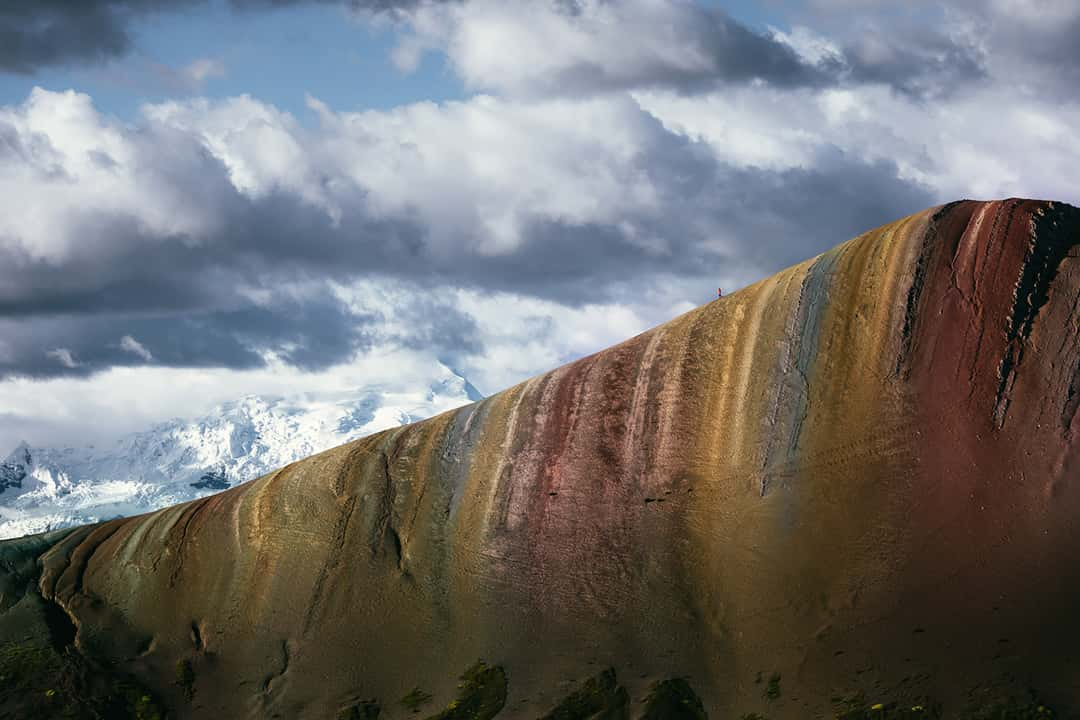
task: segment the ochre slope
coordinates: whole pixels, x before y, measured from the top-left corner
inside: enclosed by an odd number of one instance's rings
[[[39,558],[38,599],[58,604],[76,624],[78,650],[136,678],[179,717],[329,717],[363,698],[379,698],[385,718],[410,714],[395,702],[415,687],[434,694],[431,711],[452,699],[457,675],[479,658],[504,669],[510,685],[501,717],[541,717],[586,678],[611,665],[636,704],[653,681],[684,675],[714,719],[757,711],[771,718],[833,717],[830,697],[863,691],[867,698],[937,698],[954,717],[970,688],[1000,682],[1035,687],[1051,704],[1080,711],[1080,412],[1080,211],[1063,204],[1013,200],[953,203],[895,222],[627,341],[459,410],[333,449],[221,494],[139,517],[84,527],[25,548]],[[22,607],[23,586],[10,580],[0,607]],[[0,619],[0,638],[15,635]]]

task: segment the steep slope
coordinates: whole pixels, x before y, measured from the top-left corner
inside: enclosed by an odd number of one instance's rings
[[[141,516],[1,546],[0,637],[29,644],[47,636],[60,649],[68,634],[49,608],[60,607],[78,630],[73,644],[94,668],[132,678],[178,717],[374,717],[407,717],[414,706],[444,718],[587,717],[834,717],[1050,717],[1045,702],[1065,718],[1080,711],[1080,563],[1080,210],[1061,204],[1011,200],[954,203],[897,221],[623,343],[463,408],[333,449],[217,495]]]
[[[437,363],[427,384],[410,390],[374,385],[331,397],[309,393],[293,397],[250,396],[218,407],[204,416],[191,420],[176,419],[140,432],[129,434],[106,446],[43,448],[19,444],[0,465],[0,539],[142,513],[203,496],[255,478],[312,454],[380,430],[408,423],[481,399],[472,384],[446,367]]]

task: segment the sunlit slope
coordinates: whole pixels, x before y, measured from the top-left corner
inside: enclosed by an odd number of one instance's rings
[[[656,679],[685,675],[713,718],[759,712],[771,718],[833,717],[830,697],[935,698],[954,708],[970,687],[1009,674],[1059,707],[1080,708],[1080,441],[1080,211],[1058,203],[1014,201],[953,203],[892,223],[616,346],[458,410],[341,446],[221,494],[150,514],[74,530],[40,554],[40,593],[75,619],[78,647],[90,657],[114,659],[181,717],[329,717],[362,698],[379,698],[383,717],[412,716],[397,701],[415,687],[435,695],[424,718],[452,700],[457,676],[479,658],[505,669],[509,689],[501,717],[540,717],[585,679],[610,665],[636,701]]]

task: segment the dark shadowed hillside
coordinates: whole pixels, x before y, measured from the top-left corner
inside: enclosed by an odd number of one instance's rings
[[[1080,718],[1080,244],[1080,210],[1053,202],[958,202],[897,221],[623,343],[453,412],[341,446],[220,494],[151,514],[0,544],[1,713],[115,717],[284,718],[741,718]]]

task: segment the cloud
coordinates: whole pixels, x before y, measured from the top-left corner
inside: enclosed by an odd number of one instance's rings
[[[920,101],[879,86],[779,93],[750,88],[694,97],[662,92],[634,94],[643,107],[675,132],[706,142],[718,157],[736,165],[749,165],[776,170],[814,167],[823,148],[835,147],[867,164],[882,161],[897,166],[897,177],[931,189],[937,202],[961,198],[1038,197],[1080,203],[1075,169],[1080,165],[1080,141],[1070,129],[1080,122],[1080,103],[1047,96],[1017,102],[1017,90],[1002,82],[934,102]]]
[[[153,355],[149,350],[130,335],[126,335],[121,338],[120,345],[121,349],[134,354],[144,360],[148,362],[153,360]]]
[[[830,37],[797,22],[789,32],[774,27],[762,32],[741,24],[720,8],[691,0],[473,0],[460,4],[423,4],[395,15],[407,29],[392,57],[402,71],[414,70],[425,51],[443,51],[456,72],[472,90],[527,97],[576,96],[627,90],[665,90],[686,94],[710,93],[722,88],[759,84],[786,89],[883,85],[909,97],[924,100],[944,97],[987,78],[987,51],[981,33],[969,22],[953,21],[929,10],[903,12],[870,2],[871,10],[853,13],[834,4],[819,9],[814,19],[842,17],[847,28]]]
[[[148,60],[136,63],[116,63],[99,70],[99,76],[115,87],[137,96],[141,95],[175,97],[193,96],[202,93],[212,79],[226,76],[226,66],[220,59],[205,57],[195,59],[185,65],[175,66]]]
[[[207,79],[211,77],[219,77],[224,75],[225,71],[223,63],[219,60],[208,58],[201,58],[192,62],[183,68],[183,72],[193,85],[200,86]]]
[[[75,4],[62,0],[13,0],[0,5],[0,70],[19,73],[30,73],[42,66],[75,62],[98,61],[126,53],[131,48],[131,40],[127,32],[127,17],[118,3],[89,0]],[[133,9],[141,9],[148,3],[132,3]]]
[[[228,0],[235,11],[262,12],[303,4],[341,5],[360,17],[390,19],[404,33],[392,57],[401,70],[414,70],[425,51],[444,52],[450,65],[470,89],[515,96],[576,96],[624,90],[666,89],[686,94],[707,93],[733,85],[761,83],[780,88],[886,86],[915,100],[937,100],[1004,77],[1028,89],[1073,98],[1080,78],[1080,7],[1069,0],[951,0],[939,3],[892,3],[881,0],[820,0],[784,5],[792,29],[760,31],[738,22],[718,6],[688,0],[238,0]],[[0,72],[32,73],[41,67],[105,61],[125,55],[134,48],[130,28],[137,17],[207,4],[209,0],[13,0],[0,4]],[[193,93],[223,69],[206,57],[183,68],[156,68],[159,79],[179,92]],[[811,49],[803,40],[812,35],[826,41]]]
[[[228,0],[236,11],[263,12],[303,4],[339,5],[362,17],[393,21],[404,34],[391,58],[405,72],[416,68],[425,51],[442,52],[469,89],[515,96],[576,96],[624,90],[665,89],[685,93],[706,93],[727,86],[761,82],[778,88],[884,86],[915,99],[934,100],[988,81],[994,73],[1072,97],[1080,75],[1080,51],[1075,39],[1080,27],[1080,10],[1068,0],[952,0],[942,3],[887,3],[880,0],[820,0],[784,6],[794,27],[789,31],[754,29],[736,21],[719,7],[690,0],[238,0]],[[99,62],[122,56],[134,49],[130,26],[140,16],[207,4],[207,0],[13,0],[0,5],[0,71],[28,74],[46,66]],[[214,60],[203,58],[183,68],[156,68],[158,79],[180,92],[192,93],[223,70]],[[807,52],[806,35],[824,37],[830,52]]]
[[[840,68],[833,58],[822,58],[820,63],[808,62],[787,44],[742,25],[719,8],[703,6],[689,0],[473,0],[460,4],[423,4],[404,16],[411,31],[398,46],[393,58],[404,71],[414,68],[424,50],[442,50],[468,87],[477,90],[529,96],[576,95],[660,86],[691,93],[733,83],[765,82],[780,87],[828,84]]]
[[[226,73],[225,65],[221,60],[213,58],[199,58],[179,68],[158,64],[151,67],[150,71],[158,84],[162,84],[173,93],[190,94],[196,94],[202,91],[207,82],[212,78],[223,77]]]
[[[431,347],[448,356],[478,354],[484,345],[474,320],[443,299],[446,287],[531,296],[565,304],[632,302],[666,283],[736,286],[812,254],[873,225],[931,204],[934,195],[883,160],[867,162],[836,148],[815,149],[806,168],[769,169],[730,163],[705,143],[672,131],[628,96],[517,102],[485,96],[443,105],[424,103],[381,112],[336,113],[313,101],[318,125],[306,128],[287,114],[249,98],[150,105],[135,126],[103,118],[85,95],[37,90],[20,106],[0,109],[8,160],[0,165],[0,192],[19,212],[0,215],[0,328],[9,346],[0,374],[47,376],[58,372],[86,374],[143,360],[114,340],[127,334],[153,350],[154,362],[169,366],[260,368],[271,355],[300,368],[325,368],[379,342]],[[333,289],[360,281],[401,284],[395,332],[389,333],[384,305],[350,306]],[[38,362],[43,348],[70,347],[81,362],[76,368]]]
[[[1010,85],[1024,101],[1046,94],[1075,101],[1080,77],[1080,5],[1070,0],[948,0],[932,3],[897,3],[884,0],[812,0],[806,10],[794,12],[800,22],[813,26],[820,33],[827,33],[854,63],[853,78],[867,82],[884,82],[909,95],[932,98],[970,91],[972,85],[992,86]]]
[[[848,47],[848,55],[854,62],[851,77],[860,82],[885,84],[913,97],[935,99],[983,79],[987,74],[980,48],[960,42],[956,39],[941,35],[920,33],[918,40],[913,42],[893,36],[868,34]]]
[[[962,20],[986,37],[992,71],[1016,83],[1030,94],[1050,93],[1059,98],[1077,99],[1080,80],[1080,5],[1069,0],[991,0],[992,13],[988,16],[966,2],[955,12]]]
[[[91,62],[100,62],[127,54],[134,48],[130,30],[133,19],[152,13],[174,11],[205,4],[207,0],[5,0],[0,6],[0,72],[30,74],[43,67]],[[414,8],[420,0],[230,0],[230,5],[239,10],[265,10],[300,4],[335,4],[382,13]],[[189,68],[197,73],[199,68]]]
[[[1,374],[43,378],[58,374],[89,375],[110,367],[140,364],[151,359],[143,343],[115,343],[119,328],[129,328],[155,350],[152,357],[158,365],[177,367],[226,367],[236,369],[262,368],[273,357],[290,366],[314,372],[344,361],[370,346],[370,327],[378,317],[354,313],[328,291],[320,290],[305,298],[274,298],[270,304],[197,312],[137,316],[102,312],[79,316],[55,315],[25,319],[0,319],[0,325],[12,349],[0,369]],[[33,349],[54,346],[61,340],[68,345],[45,353],[58,362],[49,364],[39,362]]]
[[[80,363],[76,362],[70,349],[61,347],[48,350],[45,354],[46,356],[54,359],[64,367],[69,369],[73,369],[79,367]]]

